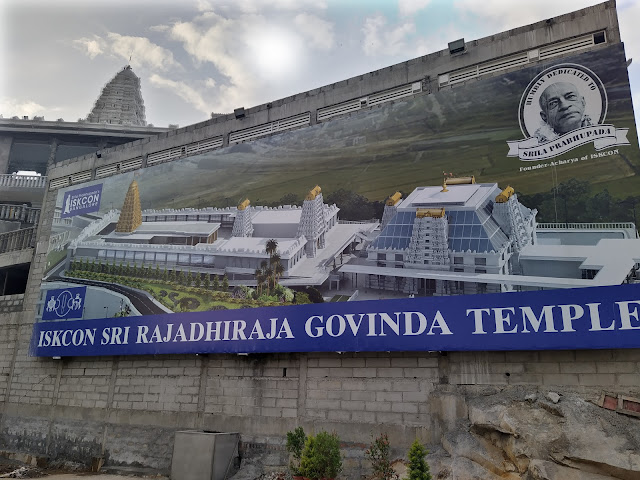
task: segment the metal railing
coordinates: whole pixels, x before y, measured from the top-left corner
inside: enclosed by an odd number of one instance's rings
[[[634,229],[635,227],[634,223],[630,222],[613,222],[611,223],[538,223],[536,228],[540,229],[596,229],[600,230],[607,229]]]
[[[37,188],[45,188],[47,181],[47,176],[26,175],[8,174],[0,175],[0,187]]]
[[[34,247],[36,242],[36,233],[37,227],[29,227],[31,228],[22,229],[10,232],[0,234],[0,254]]]
[[[40,209],[31,207],[24,205],[0,204],[0,220],[19,221],[23,223],[37,224],[40,217]]]

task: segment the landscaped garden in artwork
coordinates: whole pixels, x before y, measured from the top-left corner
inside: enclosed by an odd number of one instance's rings
[[[238,285],[231,289],[226,275],[221,277],[205,273],[163,268],[121,262],[83,259],[72,261],[69,270],[65,273],[67,277],[88,279],[112,284],[116,284],[145,291],[152,295],[156,300],[174,312],[188,312],[290,305],[322,302],[322,297],[316,289],[308,288],[304,291],[294,291],[277,283],[284,271],[277,248],[277,241],[269,240],[266,247],[270,259],[262,262],[261,267],[254,272],[256,283],[255,288],[244,285]]]

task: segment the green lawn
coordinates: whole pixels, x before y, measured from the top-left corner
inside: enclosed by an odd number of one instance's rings
[[[85,278],[134,288],[148,292],[158,301],[174,312],[189,312],[262,307],[267,306],[284,306],[293,304],[286,302],[282,303],[242,298],[233,298],[229,292],[216,291],[211,289],[188,287],[145,278],[110,275],[106,274],[81,271],[72,271],[65,273],[70,277]],[[191,300],[180,303],[185,298]]]
[[[66,257],[67,251],[68,250],[64,249],[60,251],[55,250],[48,253],[47,258],[47,262],[45,271],[47,272],[54,267],[61,261]]]
[[[178,286],[169,284],[157,283],[149,283],[143,282],[141,288],[150,293],[159,301],[172,310],[177,312],[181,310],[179,304],[181,298],[195,298],[200,304],[196,307],[184,311],[208,311],[213,310],[217,307],[222,306],[228,309],[238,309],[251,303],[251,300],[246,300],[244,305],[242,304],[224,300],[220,298],[213,298],[214,296],[223,297],[225,296],[223,292],[217,292],[211,291],[211,296],[181,290]],[[173,300],[168,297],[173,293],[177,294],[172,296]],[[166,296],[161,294],[162,291],[166,292]]]

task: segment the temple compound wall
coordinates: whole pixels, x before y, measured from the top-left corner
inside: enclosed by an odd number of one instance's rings
[[[576,392],[595,403],[604,392],[640,397],[640,350],[486,352],[362,353],[143,356],[103,358],[36,359],[26,356],[31,329],[13,324],[1,326],[2,338],[7,338],[0,349],[0,394],[4,404],[0,432],[0,450],[54,459],[61,457],[89,465],[94,458],[105,458],[105,465],[140,466],[169,472],[175,431],[189,429],[241,433],[243,454],[251,457],[253,449],[278,451],[285,466],[284,435],[300,424],[309,432],[325,430],[338,432],[347,453],[346,465],[353,473],[367,471],[362,453],[374,433],[387,432],[394,447],[406,449],[415,437],[430,445],[438,444],[443,436],[468,418],[468,399],[492,393],[537,394]]]

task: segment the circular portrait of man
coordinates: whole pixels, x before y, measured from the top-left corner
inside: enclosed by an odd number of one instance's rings
[[[526,137],[536,137],[541,144],[547,142],[580,128],[603,123],[606,114],[607,104],[606,92],[600,79],[591,71],[582,66],[571,64],[564,64],[555,66],[540,73],[529,85],[525,91],[520,104],[520,121],[522,130]]]

